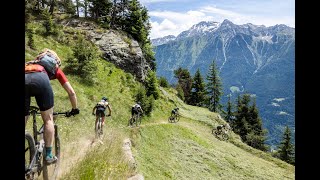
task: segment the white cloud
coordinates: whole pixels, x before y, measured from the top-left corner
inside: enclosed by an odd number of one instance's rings
[[[140,0],[139,2],[143,4],[150,3],[166,2],[174,2],[178,0]]]
[[[220,21],[224,21],[222,20],[227,19],[238,25],[249,23],[256,24],[254,25],[259,25],[272,26],[278,24],[284,24],[294,28],[295,24],[295,19],[292,17],[284,16],[286,17],[279,17],[269,16],[269,17],[254,15],[247,15],[227,10],[217,8],[213,6],[207,6],[202,8],[201,7],[200,11],[206,13],[206,15],[210,15],[215,17]]]
[[[295,26],[295,19],[292,17],[276,17],[268,16],[270,17],[251,15],[247,15],[228,10],[217,8],[214,6],[207,6],[194,10],[185,12],[163,11],[151,11],[148,13],[150,17],[154,17],[156,19],[160,19],[160,21],[150,21],[152,25],[150,36],[151,39],[161,37],[168,35],[174,35],[176,36],[183,31],[188,30],[192,26],[202,21],[212,21],[221,22],[225,19],[227,19],[238,25],[249,23],[253,24],[258,25],[272,26],[278,24],[284,24],[293,27]]]
[[[152,28],[150,36],[151,39],[168,35],[174,35],[176,36],[183,31],[187,30],[192,26],[195,24],[199,23],[201,21],[212,21],[215,19],[214,18],[210,16],[206,16],[205,13],[198,11],[189,11],[185,13],[174,12],[170,11],[151,11],[153,12],[149,12],[149,15],[157,18],[164,19],[159,23],[160,22],[151,21]]]

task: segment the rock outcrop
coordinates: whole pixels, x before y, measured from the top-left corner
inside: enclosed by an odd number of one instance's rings
[[[147,71],[151,68],[147,62],[137,41],[128,36],[124,33],[117,30],[105,29],[101,30],[98,26],[91,22],[87,22],[82,20],[73,19],[66,21],[62,22],[63,25],[86,31],[87,36],[92,42],[98,46],[103,53],[103,58],[110,62],[114,64],[118,67],[131,74],[135,76],[137,80],[142,82],[146,79]]]

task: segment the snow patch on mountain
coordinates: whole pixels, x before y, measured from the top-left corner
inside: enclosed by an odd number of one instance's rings
[[[281,106],[277,103],[273,102],[272,102],[271,105],[277,107]]]
[[[283,101],[287,98],[275,98],[272,100],[279,102]]]
[[[256,41],[265,41],[271,44],[273,43],[272,38],[274,36],[269,35],[263,36],[264,35],[260,35],[256,37],[253,37],[253,40]]]
[[[288,113],[283,111],[280,111],[276,114],[279,115],[291,115],[289,114]]]

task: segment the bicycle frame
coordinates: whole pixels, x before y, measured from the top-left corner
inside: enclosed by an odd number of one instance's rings
[[[229,139],[228,130],[226,127],[223,127],[223,128],[219,130],[214,128],[212,131],[212,132],[216,137],[217,138],[224,140],[228,140]]]
[[[32,125],[33,132],[33,136],[35,148],[35,152],[32,158],[32,160],[27,168],[27,169],[25,173],[27,175],[33,172],[36,173],[36,172],[41,173],[43,164],[41,162],[44,146],[45,146],[43,136],[43,131],[44,127],[43,124],[39,130],[38,131],[36,119],[37,111],[36,109],[32,109],[30,112],[32,116],[33,122],[33,127]],[[40,139],[38,141],[38,137],[39,135]]]
[[[133,114],[133,116],[134,117],[130,118],[128,125],[133,126],[134,123],[136,126],[137,127],[141,124],[140,113],[139,111],[137,114]]]
[[[36,116],[40,114],[39,112],[39,108],[34,106],[30,106],[30,113],[32,116],[32,133],[34,134],[31,134],[26,131],[26,137],[25,137],[28,142],[28,148],[30,148],[30,152],[31,160],[25,170],[25,177],[29,179],[30,177],[33,178],[34,174],[38,172],[38,176],[43,173],[43,178],[45,179],[49,178],[49,174],[48,166],[51,165],[46,163],[44,158],[45,154],[45,144],[43,136],[44,134],[44,125],[43,123],[39,129],[38,130],[37,120]],[[60,140],[58,134],[58,127],[55,123],[55,119],[54,122],[54,149],[56,154],[58,158],[58,160],[53,167],[54,167],[53,173],[53,177],[57,175],[59,161],[60,149]],[[69,116],[71,115],[67,116],[68,112],[54,112],[53,115],[63,114],[67,117],[71,117]],[[26,151],[27,153],[27,148]]]

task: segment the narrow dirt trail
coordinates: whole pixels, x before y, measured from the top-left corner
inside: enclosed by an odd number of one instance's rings
[[[93,147],[99,144],[100,144],[98,140],[95,140],[94,135],[90,135],[88,136],[79,138],[68,144],[62,144],[63,148],[64,147],[61,151],[60,164],[59,171],[57,179],[61,179],[63,175],[69,172],[77,163],[83,159],[83,158],[88,152]],[[123,150],[126,157],[130,166],[136,166],[135,160],[131,150],[131,143],[129,138],[125,138],[123,142]],[[150,123],[142,125],[140,125],[141,128],[149,126],[152,126],[164,124],[168,124],[170,122],[166,121],[159,121],[161,122]],[[143,175],[139,174],[137,174],[127,179],[130,180],[142,180],[144,179]]]
[[[58,178],[56,179],[61,179],[61,178],[65,173],[69,172],[72,167],[78,163],[78,161],[82,159],[91,148],[98,144],[95,140],[93,135],[91,136],[83,137],[76,140],[68,144],[64,145],[65,146],[61,151],[61,159],[60,164]]]

